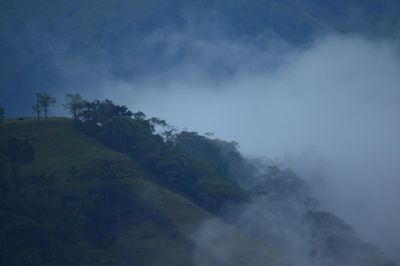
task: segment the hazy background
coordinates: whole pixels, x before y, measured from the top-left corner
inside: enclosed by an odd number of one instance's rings
[[[71,15],[46,17],[46,23],[41,21],[41,12],[57,8],[52,5],[40,12],[20,10],[23,0],[16,4],[2,2],[2,10],[13,10],[1,20],[2,30],[0,51],[3,55],[0,104],[6,106],[9,116],[27,116],[34,101],[32,96],[35,91],[49,92],[61,101],[65,92],[78,92],[87,99],[99,99],[108,98],[133,110],[141,110],[149,116],[156,116],[181,129],[185,128],[203,133],[214,132],[216,137],[239,142],[243,154],[269,158],[295,169],[301,177],[309,181],[315,195],[321,202],[323,208],[343,218],[366,240],[377,244],[391,257],[399,260],[400,188],[400,141],[400,87],[399,34],[396,16],[399,6],[394,0],[383,4],[378,1],[370,1],[362,7],[358,7],[356,1],[321,4],[317,1],[252,1],[247,5],[234,1],[226,6],[218,1],[208,1],[203,4],[193,0],[189,6],[179,1],[166,1],[156,10],[157,2],[138,8],[136,16],[120,15],[122,21],[108,20],[96,21],[100,15],[87,16],[101,11],[101,5],[71,7]],[[57,107],[52,114],[65,115],[61,107]],[[25,21],[15,19],[17,15],[30,18]],[[140,15],[141,10],[150,10],[148,15]],[[88,22],[81,22],[80,17],[88,17]]]
[[[334,35],[322,38],[303,50],[287,51],[284,55],[258,53],[252,59],[246,47],[218,44],[202,43],[199,49],[202,54],[200,63],[220,57],[228,61],[243,57],[243,68],[223,80],[211,81],[204,77],[206,71],[191,61],[179,68],[170,78],[163,76],[137,84],[108,80],[96,94],[141,110],[148,114],[164,118],[173,125],[202,133],[213,132],[220,138],[240,142],[242,153],[276,159],[293,168],[306,180],[310,180],[315,196],[322,202],[322,207],[342,217],[353,226],[362,237],[380,246],[392,257],[397,257],[400,249],[399,233],[400,213],[398,188],[400,184],[399,143],[400,129],[399,117],[400,111],[400,74],[399,59],[396,48],[392,43],[383,41],[371,41],[355,36]],[[271,69],[257,67],[269,60],[279,65]],[[136,86],[147,89],[139,92],[131,93]]]

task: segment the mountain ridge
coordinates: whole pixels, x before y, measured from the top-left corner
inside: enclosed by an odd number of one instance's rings
[[[31,91],[36,87],[40,87],[47,91],[56,91],[72,81],[63,72],[68,66],[73,69],[88,65],[105,65],[113,77],[124,80],[134,80],[165,71],[184,62],[188,58],[194,58],[197,51],[183,45],[172,57],[168,45],[168,36],[175,34],[193,34],[188,38],[209,39],[222,38],[232,42],[243,42],[263,50],[271,41],[278,40],[292,47],[304,47],[321,35],[333,33],[358,34],[368,38],[399,39],[400,23],[397,15],[400,11],[400,4],[395,1],[341,1],[333,3],[321,2],[317,0],[289,1],[269,1],[255,0],[244,3],[237,1],[183,1],[163,0],[126,2],[122,0],[114,1],[44,1],[32,3],[21,0],[16,2],[4,1],[1,6],[2,14],[0,18],[0,53],[3,59],[0,65],[0,83],[3,103],[9,111],[17,115],[23,113],[9,103],[9,99],[13,98],[17,90],[20,95]],[[216,61],[215,71],[223,73],[227,68],[223,63]],[[154,36],[161,32],[166,35],[154,41]],[[27,99],[19,98],[18,102],[25,103]],[[86,79],[78,75],[79,79]]]
[[[23,224],[34,221],[32,225],[27,225],[30,231],[39,226],[51,226],[37,236],[46,240],[41,243],[28,245],[28,250],[18,252],[19,246],[7,256],[1,255],[1,261],[6,264],[11,263],[10,258],[18,265],[53,265],[45,256],[53,255],[57,258],[56,265],[88,265],[175,265],[192,265],[195,252],[208,252],[207,247],[195,248],[193,236],[202,223],[213,219],[215,225],[225,229],[218,241],[235,241],[244,246],[255,246],[254,251],[247,250],[247,254],[237,250],[239,258],[250,261],[252,256],[266,260],[277,261],[281,255],[270,246],[228,225],[190,201],[156,184],[145,170],[138,166],[132,158],[103,146],[99,143],[73,128],[72,120],[63,118],[51,118],[45,121],[37,121],[33,118],[6,119],[0,130],[1,139],[6,139],[11,136],[26,140],[33,144],[35,159],[24,166],[14,181],[18,181],[14,193],[20,196],[20,203],[12,203],[7,198],[0,200],[2,222],[7,214],[7,222],[1,224],[0,236],[4,245],[11,245],[12,242],[30,240],[30,234],[20,239],[13,233],[14,241],[5,234],[14,232]],[[65,234],[51,227],[61,225],[53,215],[57,215],[65,219],[65,225],[73,239],[55,241],[47,238]],[[32,202],[35,212],[27,211],[24,201],[25,194],[33,197],[26,199]],[[126,206],[113,197],[120,195],[133,206]],[[121,214],[116,214],[108,204],[116,200],[116,210],[122,208]],[[219,265],[211,255],[206,261],[207,265]],[[89,225],[81,225],[80,219],[89,219]],[[53,197],[53,203],[46,203],[41,200]],[[43,220],[39,212],[47,213]],[[53,250],[50,244],[57,246],[59,250]],[[67,218],[64,207],[72,217]],[[16,222],[10,222],[10,217],[15,217]],[[112,221],[116,215],[121,215],[116,221]],[[1,244],[0,248],[5,251],[6,247]],[[36,188],[36,184],[41,184],[42,188]],[[16,209],[12,210],[8,208],[14,205]],[[115,194],[111,188],[121,194]]]
[[[181,132],[173,136],[176,152],[163,154],[163,147],[172,147],[167,143],[143,151],[139,154],[118,152],[118,143],[129,143],[118,137],[118,132],[129,124],[122,124],[132,119],[130,126],[137,124],[135,135],[125,135],[135,138],[153,138],[152,133],[141,130],[139,125],[151,126],[148,121],[164,122],[158,119],[143,120],[144,113],[126,113],[136,118],[113,117],[102,124],[91,121],[81,122],[63,118],[51,118],[38,121],[33,118],[6,119],[0,127],[0,147],[5,164],[0,165],[0,182],[3,193],[0,199],[0,237],[3,243],[0,247],[0,258],[5,264],[30,265],[163,265],[260,265],[260,261],[268,265],[335,265],[335,261],[352,265],[396,265],[385,260],[377,248],[359,239],[351,227],[338,217],[318,209],[318,201],[308,197],[306,184],[291,170],[269,165],[256,183],[242,184],[249,195],[236,194],[235,184],[218,175],[234,170],[232,178],[251,178],[254,170],[235,149],[236,144],[201,136],[194,132]],[[117,106],[108,101],[96,101],[87,105],[99,105],[96,112],[109,110],[103,106],[114,106],[123,116],[126,111],[123,106]],[[200,174],[198,182],[170,179],[174,177],[190,179],[194,178],[177,173],[192,166],[194,175]],[[184,152],[193,165],[177,165],[179,152]],[[146,143],[136,143],[131,149],[138,151]],[[161,171],[156,169],[160,163],[170,165]],[[102,118],[106,113],[93,116],[88,112],[85,116]],[[103,139],[109,134],[108,127],[113,128],[113,136]],[[153,157],[153,152],[161,152],[164,157]],[[57,257],[57,263],[47,260],[52,257]],[[27,235],[18,235],[22,230]],[[15,163],[6,158],[14,158]]]

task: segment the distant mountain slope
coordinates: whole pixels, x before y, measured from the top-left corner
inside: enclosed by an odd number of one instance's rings
[[[399,38],[399,23],[400,5],[396,0],[380,1],[375,0],[363,1],[354,0],[329,2],[316,0],[270,0],[232,1],[210,0],[206,1],[194,0],[189,1],[175,0],[129,1],[122,0],[114,1],[88,1],[78,0],[72,1],[60,0],[54,1],[42,0],[33,2],[24,0],[0,2],[0,55],[2,59],[0,63],[0,85],[1,99],[11,114],[23,113],[8,101],[14,97],[16,93],[31,92],[36,89],[53,90],[66,85],[62,71],[66,66],[75,68],[87,63],[104,64],[112,74],[125,79],[129,79],[169,69],[195,54],[186,46],[171,56],[166,38],[151,39],[161,31],[165,36],[188,31],[197,38],[213,39],[226,38],[232,41],[238,40],[257,45],[262,49],[271,39],[277,39],[295,46],[303,46],[322,33],[336,32],[361,34],[373,38]],[[20,96],[15,104],[24,104],[27,100]],[[224,62],[217,62],[216,69],[224,69]]]
[[[63,118],[35,119],[31,118],[5,119],[0,126],[0,265],[222,265],[321,266],[353,265],[390,266],[396,265],[386,259],[379,248],[360,239],[352,227],[339,217],[320,209],[318,200],[311,197],[307,183],[288,168],[284,169],[263,160],[250,160],[239,153],[237,144],[187,131],[173,132],[165,121],[154,117],[147,119],[143,112],[132,113],[124,106],[113,104],[110,100],[89,102],[80,100],[79,110],[74,111],[74,120]],[[158,134],[155,129],[157,125],[167,130]]]
[[[54,118],[45,121],[36,121],[32,119],[16,120],[6,120],[0,129],[0,139],[5,141],[11,137],[28,140],[35,150],[33,161],[24,166],[16,176],[5,173],[0,183],[5,192],[0,198],[0,261],[2,265],[191,265],[196,263],[193,259],[198,252],[209,255],[201,260],[206,265],[220,265],[206,246],[199,247],[195,246],[195,233],[203,222],[212,219],[216,220],[215,225],[225,230],[215,241],[234,243],[241,249],[234,251],[239,261],[262,261],[269,265],[279,265],[280,255],[276,249],[223,223],[210,214],[184,198],[150,181],[150,175],[128,156],[107,148],[73,128],[70,119]]]

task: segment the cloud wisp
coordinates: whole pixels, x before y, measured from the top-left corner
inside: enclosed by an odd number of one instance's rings
[[[324,208],[340,216],[350,223],[364,239],[380,246],[389,257],[396,258],[400,243],[396,237],[399,232],[397,225],[400,221],[399,198],[396,188],[400,185],[399,143],[400,127],[398,116],[400,112],[400,61],[396,45],[388,41],[371,41],[355,35],[326,35],[305,48],[292,48],[277,38],[266,39],[265,43],[270,44],[262,48],[239,41],[233,42],[223,38],[198,38],[190,32],[168,34],[160,32],[148,39],[149,46],[162,41],[167,52],[159,61],[171,64],[166,70],[139,80],[121,80],[114,77],[103,67],[101,78],[81,92],[89,98],[109,98],[119,103],[128,105],[132,110],[141,110],[150,115],[166,119],[170,124],[204,133],[213,131],[218,138],[240,142],[242,153],[272,158],[279,157],[313,185],[315,196],[320,200]],[[301,154],[311,145],[317,150],[318,158],[292,155]],[[181,59],[176,62],[169,60],[180,55]]]

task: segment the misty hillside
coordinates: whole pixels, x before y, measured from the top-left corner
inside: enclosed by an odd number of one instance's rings
[[[51,119],[39,122],[29,119],[23,121],[9,120],[0,129],[1,138],[2,159],[7,156],[7,160],[2,160],[0,214],[1,265],[191,265],[195,253],[193,239],[193,234],[202,221],[213,219],[212,215],[181,196],[156,184],[149,173],[128,156],[107,148],[73,128],[70,119]],[[219,241],[233,241],[242,246],[236,255],[239,261],[250,261],[257,258],[275,265],[280,256],[279,252],[267,244],[237,230],[232,227],[217,221],[217,225],[224,230]],[[206,265],[220,265],[213,263],[213,257],[209,256],[210,261]],[[13,153],[10,149],[19,149]],[[200,247],[196,252],[203,252]]]
[[[196,40],[226,40],[230,42],[242,42],[262,50],[268,49],[274,43],[282,49],[286,47],[299,47],[306,46],[321,34],[334,33],[360,34],[369,38],[398,38],[400,5],[397,1],[338,1],[330,2],[314,0],[291,1],[285,0],[219,1],[215,0],[207,1],[154,0],[150,1],[84,1],[44,0],[34,1],[1,1],[0,32],[0,83],[3,103],[14,115],[22,112],[8,103],[17,93],[32,92],[36,87],[48,91],[65,86],[76,86],[75,82],[84,76],[71,77],[71,73],[64,73],[66,69],[84,68],[88,64],[100,65],[110,71],[112,76],[123,79],[141,79],[146,76],[167,70],[199,56],[199,52],[184,35]],[[204,67],[211,68],[210,74],[217,77],[231,74],[237,67],[217,58]],[[18,98],[18,103],[23,104],[28,100],[23,97]],[[175,41],[183,42],[176,47]]]
[[[337,216],[320,209],[318,201],[310,196],[307,182],[301,179],[290,169],[285,169],[269,163],[246,159],[237,149],[237,143],[216,139],[193,132],[173,130],[162,118],[147,118],[143,112],[133,113],[124,106],[117,105],[108,100],[87,102],[75,95],[68,104],[74,119],[60,118],[37,119],[33,118],[7,119],[0,125],[1,187],[0,212],[0,259],[3,265],[262,265],[324,265],[328,266],[341,265],[386,266],[394,264],[386,260],[379,248],[359,238],[351,226]]]
[[[338,266],[392,266],[400,263],[400,203],[399,125],[400,101],[400,0],[251,0],[247,1],[231,0],[36,0],[1,0],[0,5],[0,265],[205,265]]]

